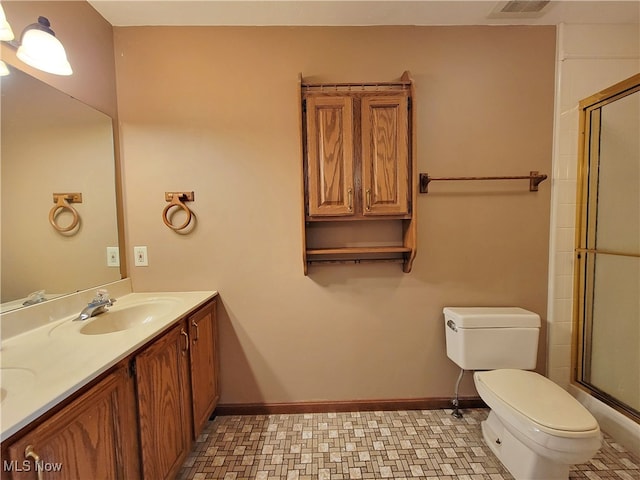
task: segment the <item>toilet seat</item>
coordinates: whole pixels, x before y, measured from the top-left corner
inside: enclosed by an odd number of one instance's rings
[[[513,414],[520,417],[522,421],[528,423],[533,430],[538,430],[555,437],[568,438],[580,438],[589,437],[599,433],[598,423],[588,410],[566,391],[550,380],[537,373],[529,371],[512,369],[501,369],[474,373],[474,379],[479,392],[487,404],[494,410],[501,410],[506,407]]]

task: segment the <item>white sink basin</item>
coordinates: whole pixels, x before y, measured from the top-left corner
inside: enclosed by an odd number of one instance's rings
[[[22,368],[2,367],[4,368],[0,368],[0,403],[5,401],[13,392],[14,388],[23,391],[34,387],[36,375],[31,369]]]
[[[162,298],[164,299],[152,299],[141,302],[128,304],[120,306],[116,305],[106,312],[85,321],[78,323],[84,323],[79,332],[86,335],[98,335],[117,332],[150,324],[170,314],[178,301],[174,299]]]

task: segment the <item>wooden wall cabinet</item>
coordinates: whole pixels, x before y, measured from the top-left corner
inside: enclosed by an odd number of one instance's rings
[[[415,177],[414,145],[413,84],[406,71],[398,82],[367,84],[321,84],[307,83],[300,79],[303,172],[303,211],[305,227],[303,231],[304,261],[305,275],[309,264],[325,262],[397,261],[403,263],[403,271],[409,272],[415,255],[416,239],[415,207],[417,194],[411,180]]]
[[[19,433],[2,445],[3,458],[12,468],[3,468],[1,477],[13,480],[68,479],[138,479],[155,480],[175,478],[190,451],[193,441],[200,433],[216,406],[219,398],[216,313],[217,299],[213,299],[163,333],[138,352],[120,363],[120,367],[110,373],[44,421],[37,421],[27,427],[24,434]],[[48,465],[61,465],[60,471],[42,471],[38,478],[33,455]]]
[[[7,449],[3,462],[11,462],[11,468],[3,468],[3,476],[10,474],[12,480],[49,478],[59,480],[94,479],[140,479],[138,451],[133,380],[130,376],[126,364],[110,374],[63,409],[11,444]]]

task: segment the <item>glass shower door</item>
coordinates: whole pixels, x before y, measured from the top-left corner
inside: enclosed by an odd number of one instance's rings
[[[633,417],[640,419],[640,92],[636,86],[610,98],[597,102],[584,110],[585,131],[582,196],[582,203],[579,207],[581,227],[578,234],[578,273],[577,277],[579,341],[577,368],[577,381],[603,400]]]

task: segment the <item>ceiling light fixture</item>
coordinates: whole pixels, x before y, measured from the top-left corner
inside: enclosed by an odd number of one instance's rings
[[[68,61],[64,47],[56,37],[50,26],[49,20],[45,17],[39,16],[38,22],[27,26],[22,33],[20,44],[17,51],[17,56],[20,60],[33,67],[46,72],[58,75],[63,75],[67,76],[73,74],[72,69]]]
[[[14,35],[10,25],[7,20],[2,6],[0,4],[0,41],[10,41],[14,39]]]
[[[14,35],[10,25],[7,20],[2,5],[0,5],[0,41],[6,41],[8,42],[14,39]],[[10,74],[8,67],[4,61],[0,60],[0,76],[6,76]]]

